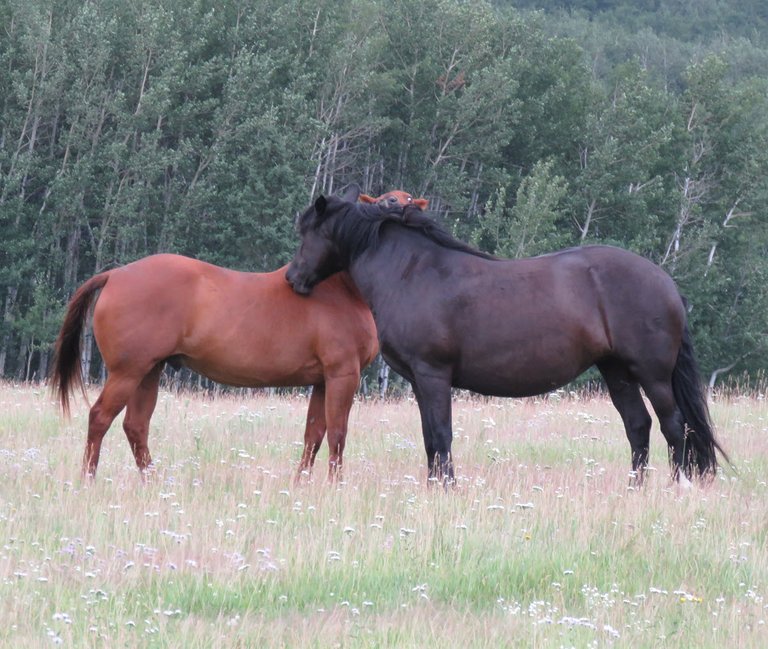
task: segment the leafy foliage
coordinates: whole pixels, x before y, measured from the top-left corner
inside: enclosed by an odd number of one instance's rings
[[[636,3],[421,0],[247,1],[224,4],[203,0],[122,3],[61,0],[0,0],[0,233],[0,376],[43,377],[63,306],[77,285],[95,272],[159,251],[175,251],[244,270],[265,271],[288,261],[294,247],[293,216],[318,192],[332,192],[353,181],[373,195],[398,187],[429,198],[431,208],[461,236],[501,255],[524,256],[589,241],[629,247],[663,265],[676,279],[690,302],[692,327],[706,372],[719,377],[727,368],[756,375],[764,367],[768,343],[768,227],[768,118],[766,14],[762,3],[648,1]]]

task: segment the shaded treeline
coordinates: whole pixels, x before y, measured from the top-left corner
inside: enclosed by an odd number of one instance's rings
[[[242,270],[272,270],[289,259],[295,245],[293,218],[318,192],[331,192],[354,180],[372,195],[397,187],[429,198],[433,210],[463,238],[499,255],[524,256],[588,242],[613,243],[636,251],[661,264],[677,280],[690,303],[692,327],[703,368],[712,377],[731,371],[754,373],[765,367],[768,327],[768,173],[768,83],[762,73],[768,50],[747,32],[729,34],[733,16],[717,27],[704,23],[705,34],[660,32],[648,16],[673,2],[636,5],[623,27],[619,11],[598,24],[599,7],[553,7],[553,13],[522,12],[500,3],[447,0],[237,1],[0,0],[0,375],[25,379],[45,376],[65,303],[78,284],[94,273],[160,251],[178,252]],[[94,377],[101,371],[97,355],[87,362]]]

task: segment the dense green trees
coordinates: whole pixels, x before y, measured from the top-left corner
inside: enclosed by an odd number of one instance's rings
[[[272,0],[139,0],[130,4],[113,0],[0,0],[0,375],[19,378],[44,377],[65,302],[79,283],[95,272],[158,251],[180,252],[239,269],[269,270],[288,260],[295,244],[293,217],[318,191],[331,192],[354,180],[371,194],[399,187],[429,197],[433,210],[461,236],[501,255],[521,256],[593,241],[630,247],[664,266],[677,280],[690,303],[692,324],[704,368],[713,378],[732,371],[756,374],[765,367],[768,348],[768,173],[768,83],[765,78],[767,16],[762,4],[708,0],[705,16],[691,3],[657,0],[616,7],[616,3],[428,0],[298,0],[289,4]]]

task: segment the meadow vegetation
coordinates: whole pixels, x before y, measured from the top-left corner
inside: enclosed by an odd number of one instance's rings
[[[474,647],[768,647],[768,483],[768,405],[762,396],[720,398],[712,405],[715,422],[734,463],[707,485],[685,490],[669,483],[665,445],[656,426],[652,434],[652,466],[649,482],[640,492],[628,488],[629,449],[617,414],[607,399],[562,392],[530,400],[490,400],[458,394],[454,400],[456,488],[428,488],[417,406],[412,401],[357,401],[351,416],[343,482],[330,486],[325,479],[327,449],[321,451],[314,475],[294,486],[307,398],[252,392],[213,398],[162,391],[149,440],[158,472],[146,484],[141,481],[118,423],[106,438],[95,484],[85,489],[78,478],[88,409],[80,399],[69,422],[63,421],[45,388],[2,383],[0,401],[0,645],[24,647],[420,647],[430,645]]]

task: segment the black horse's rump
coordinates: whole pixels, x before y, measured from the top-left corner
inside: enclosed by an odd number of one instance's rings
[[[605,379],[613,403],[621,415],[631,448],[633,470],[640,481],[647,465],[651,420],[641,395],[641,388],[654,409],[669,447],[673,474],[711,476],[718,469],[718,452],[726,457],[714,436],[688,330],[684,304],[672,279],[659,267],[634,253],[608,246],[584,246],[529,259],[504,260],[482,253],[458,240],[422,212],[357,204],[354,188],[342,197],[320,197],[300,218],[301,243],[286,276],[296,291],[305,293],[330,273],[346,268],[374,313],[383,355],[389,364],[411,382],[420,409],[430,477],[453,478],[450,387],[457,387],[497,396],[533,396],[562,386],[595,364]]]

